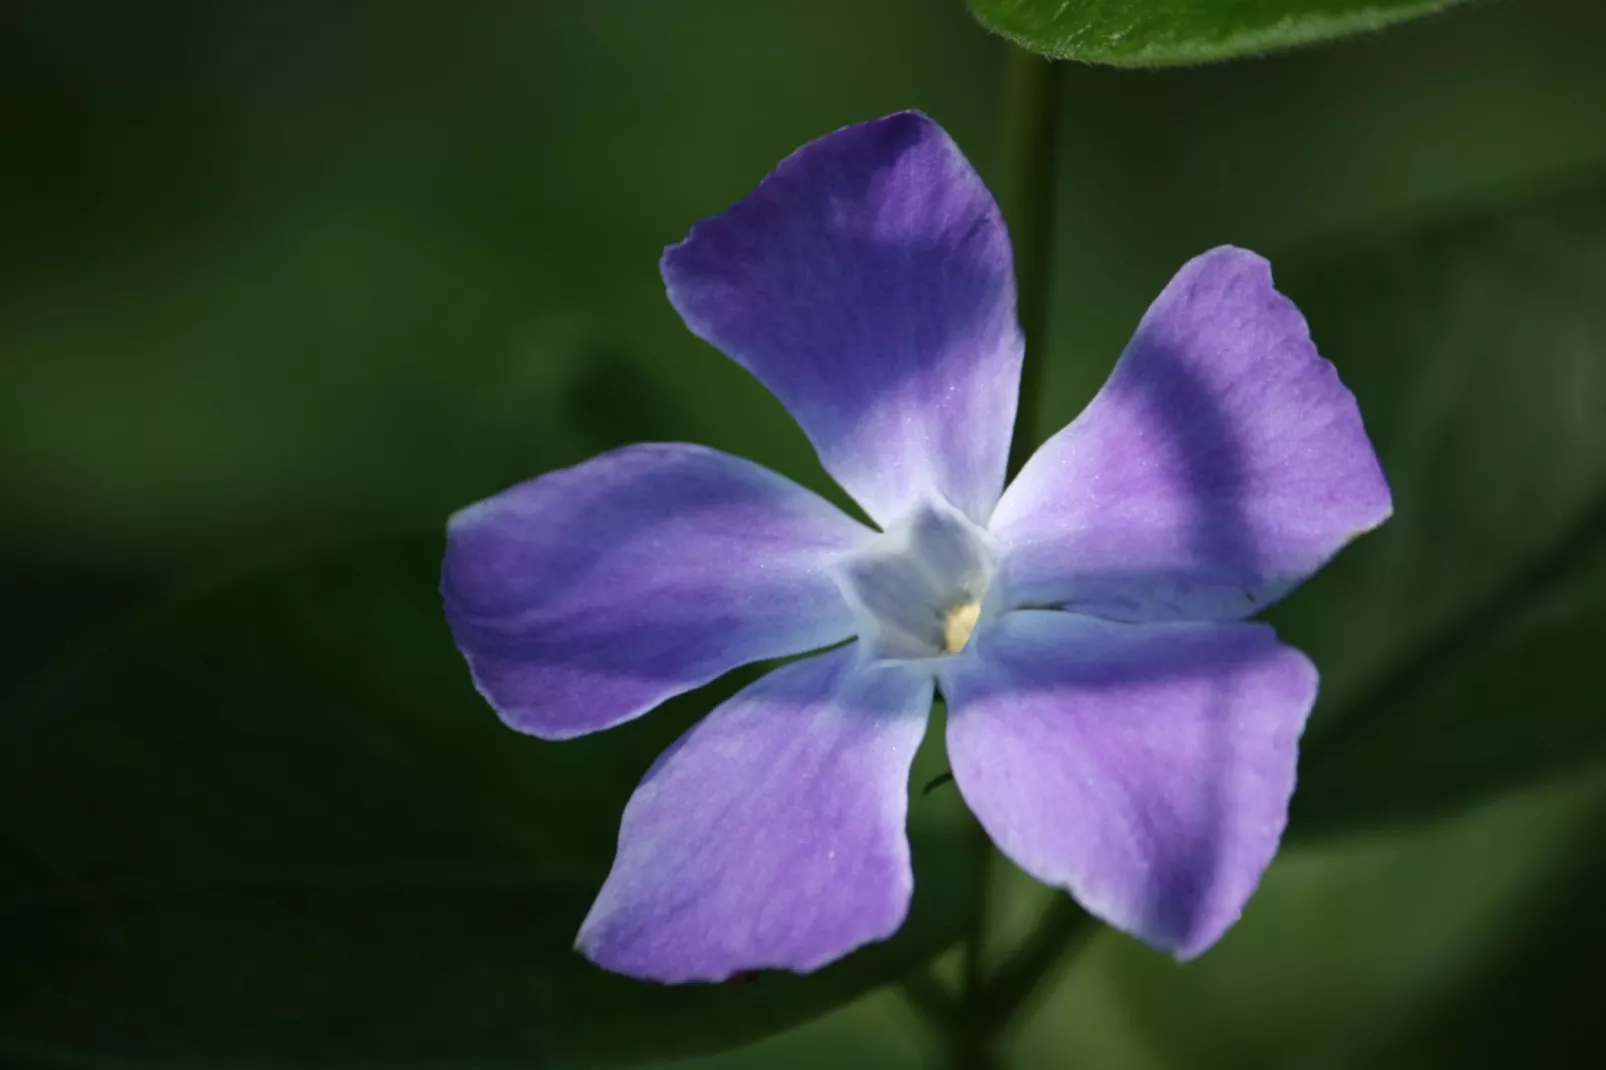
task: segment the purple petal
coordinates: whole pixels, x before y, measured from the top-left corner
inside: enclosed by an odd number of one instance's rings
[[[906,514],[923,495],[942,494],[976,522],[984,525],[1001,490],[1015,410],[1023,342],[1015,316],[1015,290],[1009,239],[995,202],[951,138],[926,116],[907,111],[840,130],[795,151],[742,202],[693,228],[686,240],[666,250],[661,266],[670,299],[692,331],[725,352],[773,391],[806,431],[827,470],[883,527]]]
[[[1066,888],[1090,913],[1184,959],[1205,951],[1235,922],[1278,846],[1295,777],[1297,742],[1318,689],[1316,670],[1302,654],[1279,643],[1269,626],[1251,623],[1120,624],[1050,610],[1006,614],[978,633],[970,652],[950,662],[941,681],[950,709],[947,737],[951,767],[964,798],[1000,849],[1023,869],[1045,883]]]
[[[865,662],[856,644],[784,666],[746,688],[682,737],[650,770],[625,809],[615,865],[579,933],[579,947],[606,969],[658,981],[720,980],[740,971],[769,968],[810,971],[895,931],[905,918],[913,882],[905,825],[909,768],[925,727],[934,691],[931,675],[886,662]]]
[[[511,727],[547,738],[567,738],[613,726],[745,663],[821,648],[853,635],[854,620],[827,569],[846,550],[866,544],[874,535],[823,500],[761,466],[699,446],[638,444],[523,483],[457,513],[450,522],[441,584],[447,618],[481,692]]]
[[[1154,303],[1105,386],[1085,411],[1038,450],[1002,498],[990,527],[1000,546],[1003,587],[997,596],[1012,605],[1054,605],[1115,619],[1236,619],[1255,613],[1303,581],[1351,539],[1382,522],[1392,511],[1389,491],[1352,396],[1314,347],[1300,311],[1274,289],[1267,261],[1246,251],[1223,246],[1188,262]]]

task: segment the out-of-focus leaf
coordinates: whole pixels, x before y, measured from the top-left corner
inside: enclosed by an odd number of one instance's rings
[[[1442,10],[1462,0],[968,0],[972,11],[983,24],[1030,50],[1059,58],[1131,67],[1189,65],[1303,45],[1378,29],[1396,22]]]
[[[1404,815],[1445,811],[1516,784],[1552,776],[1606,756],[1606,692],[1599,687],[1594,666],[1606,644],[1606,505],[1596,506],[1552,552],[1433,645],[1410,658],[1308,746],[1295,807],[1297,835],[1339,831]]]
[[[0,634],[6,637],[0,645],[0,708],[59,657],[66,655],[111,622],[149,599],[153,593],[153,578],[131,568],[89,565],[38,552],[26,553],[11,561],[0,548]]]
[[[1606,181],[1433,228],[1410,231],[1288,263],[1278,279],[1306,310],[1320,344],[1358,394],[1395,492],[1396,516],[1275,615],[1289,637],[1347,673],[1305,742],[1292,832],[1334,832],[1447,809],[1606,756],[1606,693],[1599,688],[1596,658],[1606,644],[1606,304]]]
[[[807,441],[751,376],[688,333],[666,300],[656,261],[697,220],[728,205],[801,142],[848,123],[917,103],[941,117],[988,164],[994,49],[957,2],[938,11],[926,0],[626,5],[487,0],[474,6],[287,0],[274,4],[96,0],[72,11],[51,0],[16,0],[0,9],[0,112],[15,118],[0,197],[19,206],[0,238],[0,516],[21,537],[74,554],[147,560],[184,573],[335,525],[360,533],[428,523],[512,480],[582,459],[596,436],[562,395],[595,354],[631,354],[619,376],[656,372],[658,436],[710,442],[825,487]],[[604,434],[619,441],[644,436],[613,419]]]
[[[1351,1038],[1348,1064],[1378,1070],[1408,1070],[1428,1066],[1452,1066],[1464,1069],[1586,1065],[1595,1060],[1599,1044],[1599,995],[1600,949],[1606,945],[1606,912],[1601,911],[1599,890],[1606,879],[1606,851],[1598,834],[1585,837],[1578,855],[1544,888],[1528,897],[1492,952],[1412,1014],[1393,1013],[1377,1024],[1381,1027]],[[1598,830],[1606,810],[1598,806],[1590,816],[1589,825]]]
[[[1213,951],[1183,966],[1119,934],[1105,933],[1075,962],[1024,1033],[1020,1070],[1076,1065],[1142,1067],[1146,1070],[1270,1070],[1373,1070],[1377,1052],[1400,1028],[1461,990],[1464,978],[1498,970],[1510,944],[1531,930],[1536,909],[1575,877],[1572,854],[1595,840],[1606,782],[1598,775],[1504,798],[1466,812],[1381,836],[1357,836],[1284,852],[1239,922]],[[1419,1051],[1420,1061],[1398,1065],[1431,1068],[1468,1065]],[[1505,1065],[1566,1066],[1573,1062],[1538,1059]],[[1489,1032],[1500,1030],[1499,1014],[1490,1014]]]
[[[714,697],[705,691],[604,736],[549,745],[509,733],[475,694],[442,620],[435,588],[440,539],[422,537],[369,545],[306,566],[270,571],[168,604],[56,674],[0,725],[0,1034],[0,1062],[56,1058],[76,1066],[225,1067],[540,1067],[554,1060],[663,1056],[735,1045],[802,1021],[902,975],[946,947],[962,930],[976,893],[965,836],[939,834],[929,814],[953,801],[915,799],[917,904],[899,935],[811,976],[761,975],[742,985],[669,987],[641,984],[598,971],[572,950],[573,935],[610,862],[621,807],[648,764]]]

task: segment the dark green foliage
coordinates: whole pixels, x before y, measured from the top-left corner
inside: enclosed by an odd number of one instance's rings
[[[1366,680],[1337,695],[1306,741],[1294,813],[1296,832],[1346,831],[1407,816],[1453,810],[1514,786],[1584,766],[1606,755],[1606,690],[1599,686],[1599,652],[1606,648],[1606,306],[1596,296],[1606,291],[1606,179],[1433,226],[1360,242],[1290,264],[1283,281],[1321,328],[1322,345],[1360,396],[1395,492],[1397,515],[1291,608],[1296,615],[1341,583],[1361,593],[1342,617],[1327,606],[1324,637],[1347,631],[1351,651],[1383,645]]]
[[[912,919],[896,937],[810,977],[761,975],[742,985],[657,987],[602,973],[571,949],[575,931],[610,864],[620,810],[638,777],[679,732],[751,671],[602,737],[551,745],[506,730],[474,692],[444,624],[434,589],[440,540],[423,536],[367,545],[300,567],[267,571],[152,610],[60,672],[9,718],[0,757],[0,938],[9,967],[0,976],[0,1054],[116,1064],[209,1068],[279,1066],[540,1067],[549,1060],[674,1054],[729,1047],[811,1017],[920,966],[961,934],[977,887],[960,830],[916,839],[919,890]]]

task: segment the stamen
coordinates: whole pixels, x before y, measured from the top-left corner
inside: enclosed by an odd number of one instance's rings
[[[945,617],[943,631],[945,653],[954,654],[962,650],[967,643],[979,619],[980,602],[968,602],[953,607]]]

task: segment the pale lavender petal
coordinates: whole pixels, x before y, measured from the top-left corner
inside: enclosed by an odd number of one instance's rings
[[[927,495],[943,495],[976,522],[984,525],[1002,487],[1015,409],[1023,344],[1015,313],[1015,290],[1009,238],[992,196],[946,132],[922,114],[908,111],[843,129],[798,149],[740,203],[693,228],[686,240],[666,250],[661,267],[671,301],[692,331],[728,354],[775,393],[808,434],[827,470],[883,527],[897,520]]]
[[[1274,289],[1268,262],[1251,252],[1223,246],[1186,264],[1149,310],[1106,385],[1085,411],[1038,450],[1000,501],[991,526],[1002,556],[997,600],[1014,605],[1056,605],[1113,619],[1236,619],[1255,613],[1307,578],[1350,540],[1382,522],[1391,512],[1391,496],[1352,396],[1314,346],[1298,308]]]
[[[721,706],[679,740],[650,770],[625,809],[615,864],[580,931],[578,946],[592,960],[610,970],[657,981],[721,980],[738,972],[767,968],[809,972],[868,942],[890,937],[906,916],[913,883],[905,825],[909,768],[924,731],[934,691],[930,674],[893,663],[863,661],[855,644],[778,668]]]
[[[954,775],[965,800],[1002,851],[1027,872],[1046,883],[1067,889],[1086,909],[1106,922],[1184,959],[1205,951],[1236,921],[1278,846],[1294,784],[1297,743],[1318,688],[1316,670],[1302,654],[1281,644],[1267,625],[1232,622],[1122,624],[1055,611],[1024,611],[1005,615],[980,630],[965,654],[948,663],[941,684],[949,706],[948,749]]]
[[[759,465],[700,446],[668,444],[629,446],[516,486],[459,512],[450,519],[441,586],[448,622],[482,693],[511,727],[547,738],[566,738],[613,726],[743,664],[822,648],[853,635],[854,619],[829,572],[842,552],[865,545],[875,534],[813,494]]]

